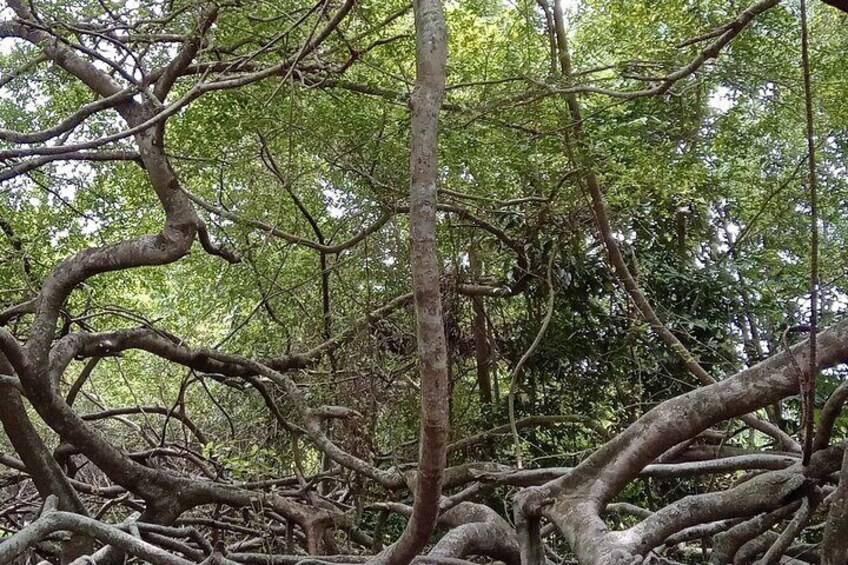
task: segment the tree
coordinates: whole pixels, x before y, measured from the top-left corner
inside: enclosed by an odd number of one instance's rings
[[[127,557],[154,563],[465,563],[469,560],[534,565],[555,559],[587,564],[843,562],[846,553],[844,363],[848,357],[844,255],[848,226],[844,215],[846,122],[841,56],[848,41],[837,2],[798,5],[759,0],[742,7],[722,2],[439,2],[161,2],[7,2],[0,21],[0,184],[2,244],[0,334],[0,420],[6,433],[0,560],[114,563]]]

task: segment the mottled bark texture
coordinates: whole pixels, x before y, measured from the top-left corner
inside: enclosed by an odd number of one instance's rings
[[[846,449],[843,458],[842,466],[839,476],[839,485],[829,501],[830,505],[820,553],[821,565],[836,565],[848,563],[848,449]]]
[[[410,562],[426,544],[436,525],[444,476],[449,428],[449,388],[448,359],[441,303],[436,237],[438,118],[444,92],[447,55],[447,29],[441,0],[414,0],[416,38],[416,81],[411,103],[410,208],[410,256],[416,318],[416,331],[421,383],[421,424],[418,467],[413,512],[400,538],[379,556],[376,560],[391,565],[402,565]]]
[[[381,521],[392,511],[410,518],[401,537],[372,562],[403,565],[413,561],[459,565],[476,555],[512,564],[541,565],[547,561],[542,537],[557,527],[582,565],[602,565],[659,562],[652,550],[702,536],[713,536],[713,561],[717,564],[756,558],[772,548],[769,560],[783,559],[815,505],[799,506],[842,465],[840,486],[831,497],[821,557],[824,564],[846,563],[848,458],[839,447],[828,447],[832,429],[848,395],[843,385],[825,405],[816,451],[809,466],[800,465],[797,442],[772,424],[750,414],[798,392],[798,366],[808,367],[805,377],[848,360],[848,319],[821,333],[815,359],[803,343],[717,383],[665,325],[621,254],[604,201],[603,177],[583,125],[576,91],[609,94],[625,99],[663,94],[717,56],[755,17],[778,4],[777,0],[755,0],[735,19],[694,42],[697,55],[685,66],[657,80],[646,90],[616,93],[587,84],[573,84],[562,10],[538,0],[548,21],[554,67],[558,61],[568,107],[567,144],[575,179],[587,190],[611,266],[641,315],[705,387],[661,403],[575,467],[516,470],[488,462],[445,469],[447,452],[469,449],[509,429],[501,426],[448,444],[449,381],[436,240],[436,211],[455,215],[487,233],[517,256],[521,278],[513,285],[485,286],[477,255],[471,254],[473,281],[456,285],[458,293],[474,297],[474,332],[481,404],[490,404],[498,391],[483,299],[515,295],[528,287],[532,271],[524,246],[506,231],[459,207],[437,202],[439,117],[445,86],[448,34],[440,0],[414,0],[418,70],[411,108],[410,194],[409,206],[392,204],[373,223],[345,242],[331,244],[303,206],[297,204],[314,229],[316,242],[218,208],[184,191],[165,147],[165,120],[181,109],[168,103],[169,92],[205,49],[204,36],[227,5],[198,7],[196,24],[165,64],[134,86],[102,69],[94,56],[60,40],[39,22],[32,2],[6,0],[14,15],[0,23],[0,36],[29,42],[48,60],[89,88],[98,98],[58,125],[30,134],[0,131],[3,141],[25,145],[53,140],[105,108],[113,108],[127,128],[110,141],[122,140],[130,149],[93,155],[80,146],[2,149],[0,159],[31,157],[0,175],[0,182],[59,159],[132,160],[142,168],[165,216],[159,232],[84,250],[57,264],[37,286],[38,295],[0,314],[0,326],[19,316],[30,316],[20,336],[0,327],[0,419],[21,460],[4,457],[4,463],[29,473],[41,497],[56,501],[56,507],[0,544],[0,563],[9,561],[52,532],[64,529],[112,546],[112,554],[129,554],[157,564],[184,565],[190,561],[225,562],[203,538],[184,552],[171,531],[130,524],[112,526],[87,518],[74,488],[130,495],[145,505],[138,522],[170,523],[197,505],[266,509],[274,520],[285,520],[290,547],[296,539],[312,555],[333,550],[333,528],[345,529],[356,543],[375,548],[382,545],[379,527],[371,540],[343,509],[306,491],[302,469],[296,482],[302,490],[288,495],[158,470],[121,451],[90,423],[129,412],[122,408],[81,416],[70,407],[87,377],[85,371],[65,399],[59,393],[60,378],[74,359],[95,359],[135,348],[193,370],[256,389],[285,430],[306,437],[341,470],[376,482],[393,502],[381,506]],[[206,251],[219,255],[193,205],[214,214],[327,256],[347,251],[381,229],[395,214],[409,213],[412,293],[394,299],[344,329],[330,327],[326,261],[321,261],[324,342],[299,354],[279,356],[261,362],[216,350],[190,347],[181,339],[150,327],[56,335],[71,292],[96,275],[137,267],[165,265],[186,256],[197,238]],[[417,470],[386,468],[342,450],[325,432],[325,419],[358,416],[342,406],[310,407],[308,396],[288,372],[325,357],[370,323],[403,307],[414,300],[421,389],[421,429]],[[329,36],[354,3],[346,0],[336,10],[293,56],[256,71],[250,62],[228,75],[228,61],[208,61],[194,71],[221,75],[189,87],[186,99],[286,74]],[[683,498],[658,510],[611,502],[636,478],[673,478],[752,471],[727,490]],[[113,482],[103,489],[66,477],[29,420],[24,398],[73,453],[80,453]],[[710,427],[735,417],[775,439],[782,452],[746,452],[723,442],[728,438]],[[492,509],[466,501],[490,495],[497,486],[521,488],[516,507],[517,532]],[[515,421],[513,428],[577,421],[607,439],[603,426],[566,416],[542,415]],[[604,513],[624,511],[642,520],[628,529],[610,532]],[[296,563],[303,557],[240,553],[242,563]],[[300,421],[289,424],[275,403],[272,387],[286,396]],[[178,419],[201,437],[185,415],[162,407],[131,409]],[[437,522],[448,530],[424,556]],[[780,538],[775,529],[794,515],[798,517]],[[399,501],[407,487],[415,493],[413,506]],[[722,446],[692,444],[710,439],[708,431]],[[317,85],[315,77],[299,74],[306,85]],[[466,488],[443,498],[443,489]],[[322,85],[342,84],[329,77]],[[147,528],[144,539],[132,533]]]

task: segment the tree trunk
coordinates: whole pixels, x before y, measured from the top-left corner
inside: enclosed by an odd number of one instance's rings
[[[822,565],[839,565],[848,563],[848,448],[844,452],[839,485],[831,501],[820,553]]]
[[[411,101],[410,209],[409,217],[412,283],[416,316],[416,329],[421,385],[421,425],[418,468],[412,514],[401,537],[375,560],[392,565],[406,565],[421,551],[435,528],[444,476],[449,426],[449,387],[448,358],[441,302],[436,236],[438,117],[444,92],[447,54],[447,31],[441,0],[414,0],[416,38],[416,82]]]
[[[475,346],[475,354],[477,381],[481,405],[492,404],[492,391],[490,371],[490,351],[486,321],[484,297],[475,295],[472,299],[473,319],[473,331]],[[479,246],[475,241],[470,250],[469,257],[471,272],[475,280],[479,277],[482,269],[479,256]]]

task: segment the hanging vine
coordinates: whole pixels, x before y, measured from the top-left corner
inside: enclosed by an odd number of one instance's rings
[[[803,443],[803,464],[808,465],[812,453],[814,425],[815,378],[817,371],[817,341],[819,274],[818,258],[819,252],[817,185],[814,132],[813,105],[809,53],[809,31],[806,1],[801,0],[801,41],[806,120],[806,136],[808,156],[808,183],[810,210],[810,245],[811,261],[810,284],[810,328],[809,351],[809,371],[800,375],[800,390],[802,413]]]

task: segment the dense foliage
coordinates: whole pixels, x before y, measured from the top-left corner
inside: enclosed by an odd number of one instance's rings
[[[360,562],[401,537],[414,501],[422,392],[428,385],[411,286],[414,249],[410,197],[411,99],[422,78],[413,6],[403,1],[216,1],[9,0],[0,15],[0,398],[4,430],[0,559],[68,561],[93,552],[98,563],[128,556],[161,564],[214,559],[243,563],[294,563],[312,553],[339,562]],[[835,533],[846,494],[838,477],[848,421],[844,416],[848,245],[848,103],[843,55],[848,49],[845,13],[817,1],[808,6],[819,245],[811,252],[811,207],[799,6],[798,2],[638,1],[445,1],[449,37],[446,88],[439,116],[437,247],[449,376],[449,439],[440,526],[421,553],[451,565],[472,558],[534,564],[544,558],[588,563],[742,562],[791,556],[805,562],[842,563],[848,541]],[[820,371],[814,378],[818,458],[802,467],[800,381],[806,373],[813,262],[821,280],[817,304]],[[66,519],[35,542],[10,550],[51,494],[59,500],[53,515],[87,514],[110,532],[126,530],[162,555],[133,549]],[[477,522],[489,525],[494,541],[460,529]],[[585,491],[598,521],[579,519]],[[736,546],[731,528],[759,521]],[[475,540],[454,552],[451,534]],[[723,384],[706,387],[698,367]],[[740,490],[760,479],[767,493]],[[661,323],[649,318],[638,297],[649,303]],[[783,549],[777,534],[792,533]]]

